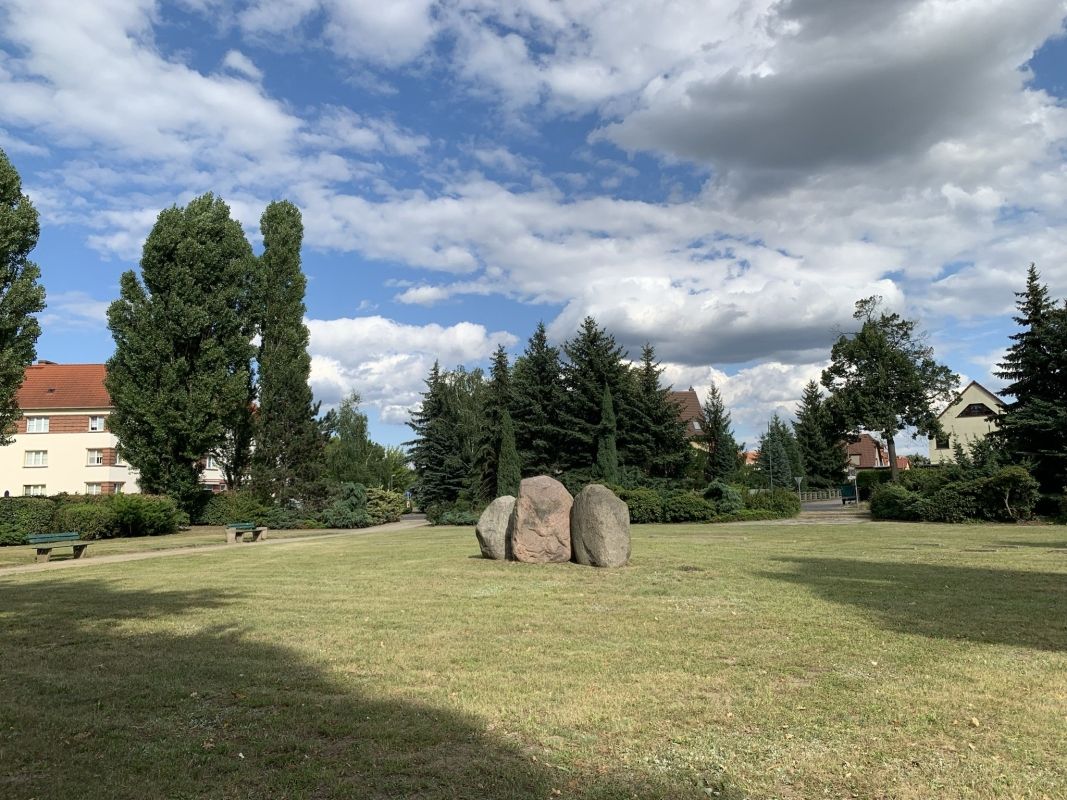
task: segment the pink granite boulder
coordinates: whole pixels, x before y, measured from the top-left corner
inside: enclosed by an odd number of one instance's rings
[[[516,560],[529,563],[557,563],[571,561],[571,547],[570,514],[573,502],[571,495],[561,483],[548,476],[538,476],[522,480],[508,527],[508,556]]]

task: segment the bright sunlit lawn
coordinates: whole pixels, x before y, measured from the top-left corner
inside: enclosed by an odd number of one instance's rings
[[[0,797],[6,798],[568,798],[817,798],[1067,797],[1067,532],[1064,528],[882,524],[823,526],[753,525],[636,527],[631,567],[608,572],[570,565],[535,566],[479,560],[472,530],[429,529],[230,549],[209,555],[117,563],[0,578]]]

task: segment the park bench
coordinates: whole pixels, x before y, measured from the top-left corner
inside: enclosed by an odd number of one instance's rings
[[[840,486],[840,489],[842,505],[850,504],[857,504],[858,499],[857,492],[857,486],[853,483],[849,482]]]
[[[251,536],[251,541],[254,542],[267,539],[267,534],[268,528],[264,527],[258,527],[252,522],[232,522],[226,524],[226,539],[227,543],[235,543],[240,541],[244,541],[244,536],[247,534]]]
[[[73,549],[73,558],[80,558],[87,547],[89,542],[81,541],[78,532],[60,532],[62,533],[39,534],[32,534],[27,536],[27,543],[36,548],[36,562],[49,562],[51,550],[59,546],[71,545]]]

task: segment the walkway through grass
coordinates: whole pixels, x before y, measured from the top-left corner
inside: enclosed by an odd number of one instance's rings
[[[439,529],[321,540],[283,548],[244,548],[207,557],[140,561],[0,579],[0,797],[165,797],[674,798],[687,797],[1063,797],[1067,787],[1067,536],[1063,528],[947,527],[871,523],[861,526],[653,526],[636,528],[633,566],[612,572],[565,565],[539,567],[483,561],[470,530]]]

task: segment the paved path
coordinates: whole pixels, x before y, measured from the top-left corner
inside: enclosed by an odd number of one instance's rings
[[[399,522],[352,530],[330,530],[299,537],[280,539],[269,539],[255,543],[190,546],[90,557],[91,550],[87,550],[87,555],[80,559],[70,559],[0,568],[0,578],[9,575],[63,569],[73,569],[97,565],[178,556],[212,555],[222,551],[234,552],[237,548],[290,546],[344,536],[364,535],[381,532],[398,531],[428,526],[426,518],[411,516],[403,519]]]

